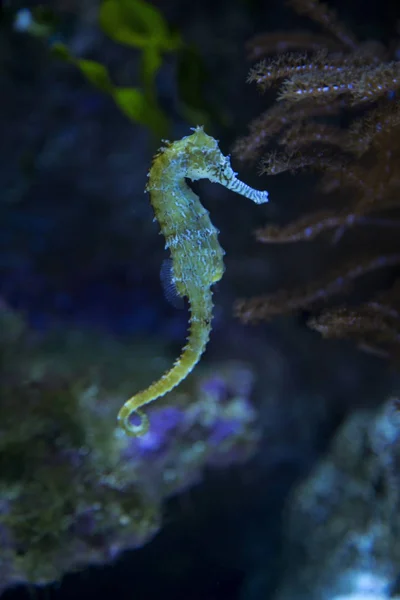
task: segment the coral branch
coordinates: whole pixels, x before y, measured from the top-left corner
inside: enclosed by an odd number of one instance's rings
[[[236,302],[235,314],[245,323],[269,319],[273,316],[311,308],[333,296],[349,292],[354,280],[365,273],[387,267],[397,267],[400,262],[400,251],[396,230],[400,225],[400,102],[398,98],[400,87],[400,64],[395,44],[386,48],[374,41],[359,41],[338,19],[336,13],[317,0],[289,0],[288,4],[300,14],[304,14],[323,27],[323,34],[296,32],[259,35],[248,43],[251,58],[274,54],[255,65],[250,71],[248,82],[255,83],[261,93],[275,86],[277,102],[250,125],[250,133],[235,144],[234,151],[240,161],[258,158],[264,148],[271,146],[259,164],[260,175],[298,174],[306,170],[322,174],[316,189],[317,193],[330,195],[330,208],[321,208],[282,226],[270,224],[255,231],[256,239],[263,243],[290,243],[313,240],[321,234],[334,230],[333,240],[335,249],[345,233],[351,229],[355,242],[351,248],[357,248],[358,226],[364,226],[365,235],[370,235],[375,256],[366,256],[360,244],[353,257],[328,275],[292,291],[282,290],[277,293]],[[389,355],[400,355],[400,294],[391,291],[351,308],[344,306],[326,311],[310,320],[309,325],[327,337],[350,337],[366,348],[381,352],[381,346],[391,345]],[[385,236],[372,236],[378,227],[385,228]]]
[[[244,323],[252,323],[270,320],[273,316],[291,313],[302,309],[309,308],[319,302],[324,301],[333,296],[347,292],[351,289],[352,282],[357,278],[375,270],[400,264],[400,254],[378,256],[367,259],[354,260],[331,273],[327,277],[309,285],[290,291],[282,290],[272,294],[257,297],[247,300],[241,299],[236,302],[234,311],[236,316]]]

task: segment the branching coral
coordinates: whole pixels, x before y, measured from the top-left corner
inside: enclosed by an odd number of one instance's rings
[[[288,3],[299,13],[305,13],[325,29],[325,36],[301,32],[279,38],[276,34],[259,36],[249,43],[250,57],[279,52],[277,57],[265,59],[250,70],[249,80],[263,92],[275,84],[279,85],[277,102],[250,125],[250,134],[236,143],[235,153],[240,160],[253,160],[259,157],[263,148],[274,142],[283,147],[283,152],[272,151],[261,160],[261,174],[275,175],[288,171],[294,173],[310,170],[322,174],[318,191],[326,197],[333,207],[319,209],[284,226],[269,225],[256,231],[256,238],[263,243],[287,243],[313,240],[322,234],[333,233],[333,245],[336,250],[344,235],[351,230],[354,237],[354,247],[341,266],[310,285],[298,289],[236,302],[236,314],[245,322],[253,322],[301,309],[316,310],[320,302],[349,290],[355,279],[369,272],[389,267],[395,270],[400,262],[400,254],[398,242],[400,197],[400,103],[398,96],[400,85],[400,62],[395,59],[395,51],[375,42],[361,42],[341,24],[332,10],[316,0],[292,0]],[[393,287],[355,307],[345,305],[316,314],[309,320],[309,325],[327,337],[352,337],[363,346],[400,356],[400,303],[398,281]],[[359,242],[360,230],[371,235],[364,242]],[[302,52],[280,52],[300,48]]]

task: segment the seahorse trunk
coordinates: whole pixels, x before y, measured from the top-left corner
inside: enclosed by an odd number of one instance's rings
[[[204,351],[211,332],[212,308],[212,290],[203,290],[201,297],[201,303],[189,299],[190,304],[191,316],[189,323],[189,333],[187,343],[183,349],[181,355],[176,361],[173,367],[160,378],[144,390],[136,394],[125,402],[118,414],[118,421],[128,435],[140,436],[147,432],[149,425],[148,417],[140,409],[147,404],[166,394],[179,384],[193,369],[200,359]],[[140,419],[140,423],[136,425],[130,422],[132,415],[137,415]]]

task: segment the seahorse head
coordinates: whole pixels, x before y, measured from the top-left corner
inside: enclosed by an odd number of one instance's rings
[[[208,178],[210,181],[224,185],[235,177],[236,173],[232,170],[229,157],[224,156],[219,148],[217,140],[205,133],[201,125],[193,129],[193,134],[184,138],[187,144],[187,148],[190,153],[190,166],[188,170],[188,178],[194,181],[203,178]]]

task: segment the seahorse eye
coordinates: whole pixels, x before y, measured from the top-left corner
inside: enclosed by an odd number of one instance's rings
[[[232,169],[231,168],[230,162],[228,157],[221,157],[221,159],[219,165],[219,175],[221,180],[229,180],[231,176]]]

